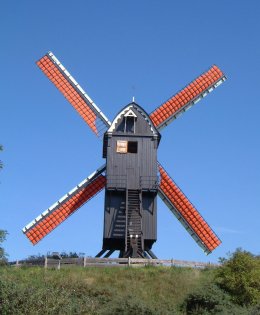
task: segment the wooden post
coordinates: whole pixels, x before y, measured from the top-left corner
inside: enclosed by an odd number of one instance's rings
[[[128,257],[128,266],[132,265],[131,264],[131,259],[132,258]]]
[[[45,256],[44,267],[46,270],[48,266],[48,260],[47,256]]]
[[[58,263],[57,269],[60,270],[61,266],[61,260],[59,260]]]
[[[86,266],[86,256],[84,256],[83,265],[84,269]]]

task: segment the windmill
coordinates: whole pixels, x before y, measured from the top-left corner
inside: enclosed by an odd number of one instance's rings
[[[197,210],[157,160],[157,149],[161,139],[160,131],[226,80],[225,75],[217,66],[213,66],[156,109],[149,116],[143,108],[133,101],[122,109],[111,123],[102,112],[60,62],[53,53],[49,52],[37,62],[38,66],[66,98],[98,137],[103,137],[103,156],[106,160],[105,164],[100,167],[69,192],[30,223],[23,228],[23,232],[33,244],[37,243],[84,204],[105,188],[103,244],[102,249],[95,257],[109,257],[114,251],[119,250],[119,257],[139,257],[156,258],[151,249],[157,238],[157,194],[206,254],[211,253],[221,242],[220,240]]]

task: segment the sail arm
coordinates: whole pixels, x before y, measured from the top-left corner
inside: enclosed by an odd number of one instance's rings
[[[150,114],[150,117],[156,127],[159,131],[171,123],[175,119],[190,108],[201,100],[221,84],[226,80],[226,77],[222,71],[218,67],[214,65],[209,70],[205,72],[168,100],[156,109]]]
[[[91,129],[98,137],[102,136],[107,129],[111,124],[111,123],[97,105],[93,101],[78,83],[61,63],[57,58],[52,52],[49,52],[38,61],[37,60],[37,65],[69,102]]]
[[[196,242],[204,251],[207,254],[211,253],[215,248],[221,244],[220,240],[201,215],[195,207],[189,200],[160,164],[158,163],[159,170],[161,179],[160,180],[160,184],[158,192],[159,195],[166,205]]]
[[[102,174],[105,170],[105,165],[104,165],[89,176],[85,179],[68,193],[61,198],[55,203],[50,207],[42,213],[35,219],[23,228],[23,232],[33,244],[37,243],[71,215],[82,206],[91,199],[105,187],[106,181],[106,177]]]

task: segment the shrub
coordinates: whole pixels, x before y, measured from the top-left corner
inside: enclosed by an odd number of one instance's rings
[[[129,296],[124,299],[117,299],[113,300],[104,307],[99,313],[101,315],[157,315],[162,314],[164,313],[159,313],[155,310],[153,309],[143,301],[142,301],[138,298],[133,296]]]
[[[238,249],[231,255],[229,259],[220,259],[223,264],[218,270],[217,268],[215,281],[220,288],[224,290],[231,295],[232,299],[236,304],[248,306],[257,304],[260,300],[260,260],[259,256],[255,256],[249,252]]]
[[[204,315],[208,314],[235,315],[249,315],[247,310],[233,304],[230,299],[229,295],[222,291],[219,287],[214,284],[209,284],[196,290],[196,292],[190,293],[185,300],[180,309],[186,313],[184,314],[191,315]]]
[[[24,269],[12,270],[11,267],[1,271],[0,286],[0,314],[3,315],[20,315],[38,315],[42,314],[51,315],[81,314],[84,312],[91,312],[94,306],[93,301],[88,295],[85,288],[82,289],[78,287],[73,283],[69,286],[60,281],[57,281],[55,273],[52,273],[52,278],[47,283],[44,270],[35,268],[31,269]]]

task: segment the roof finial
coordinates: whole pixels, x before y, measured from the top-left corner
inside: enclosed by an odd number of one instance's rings
[[[132,102],[135,102],[135,97],[133,95]]]

